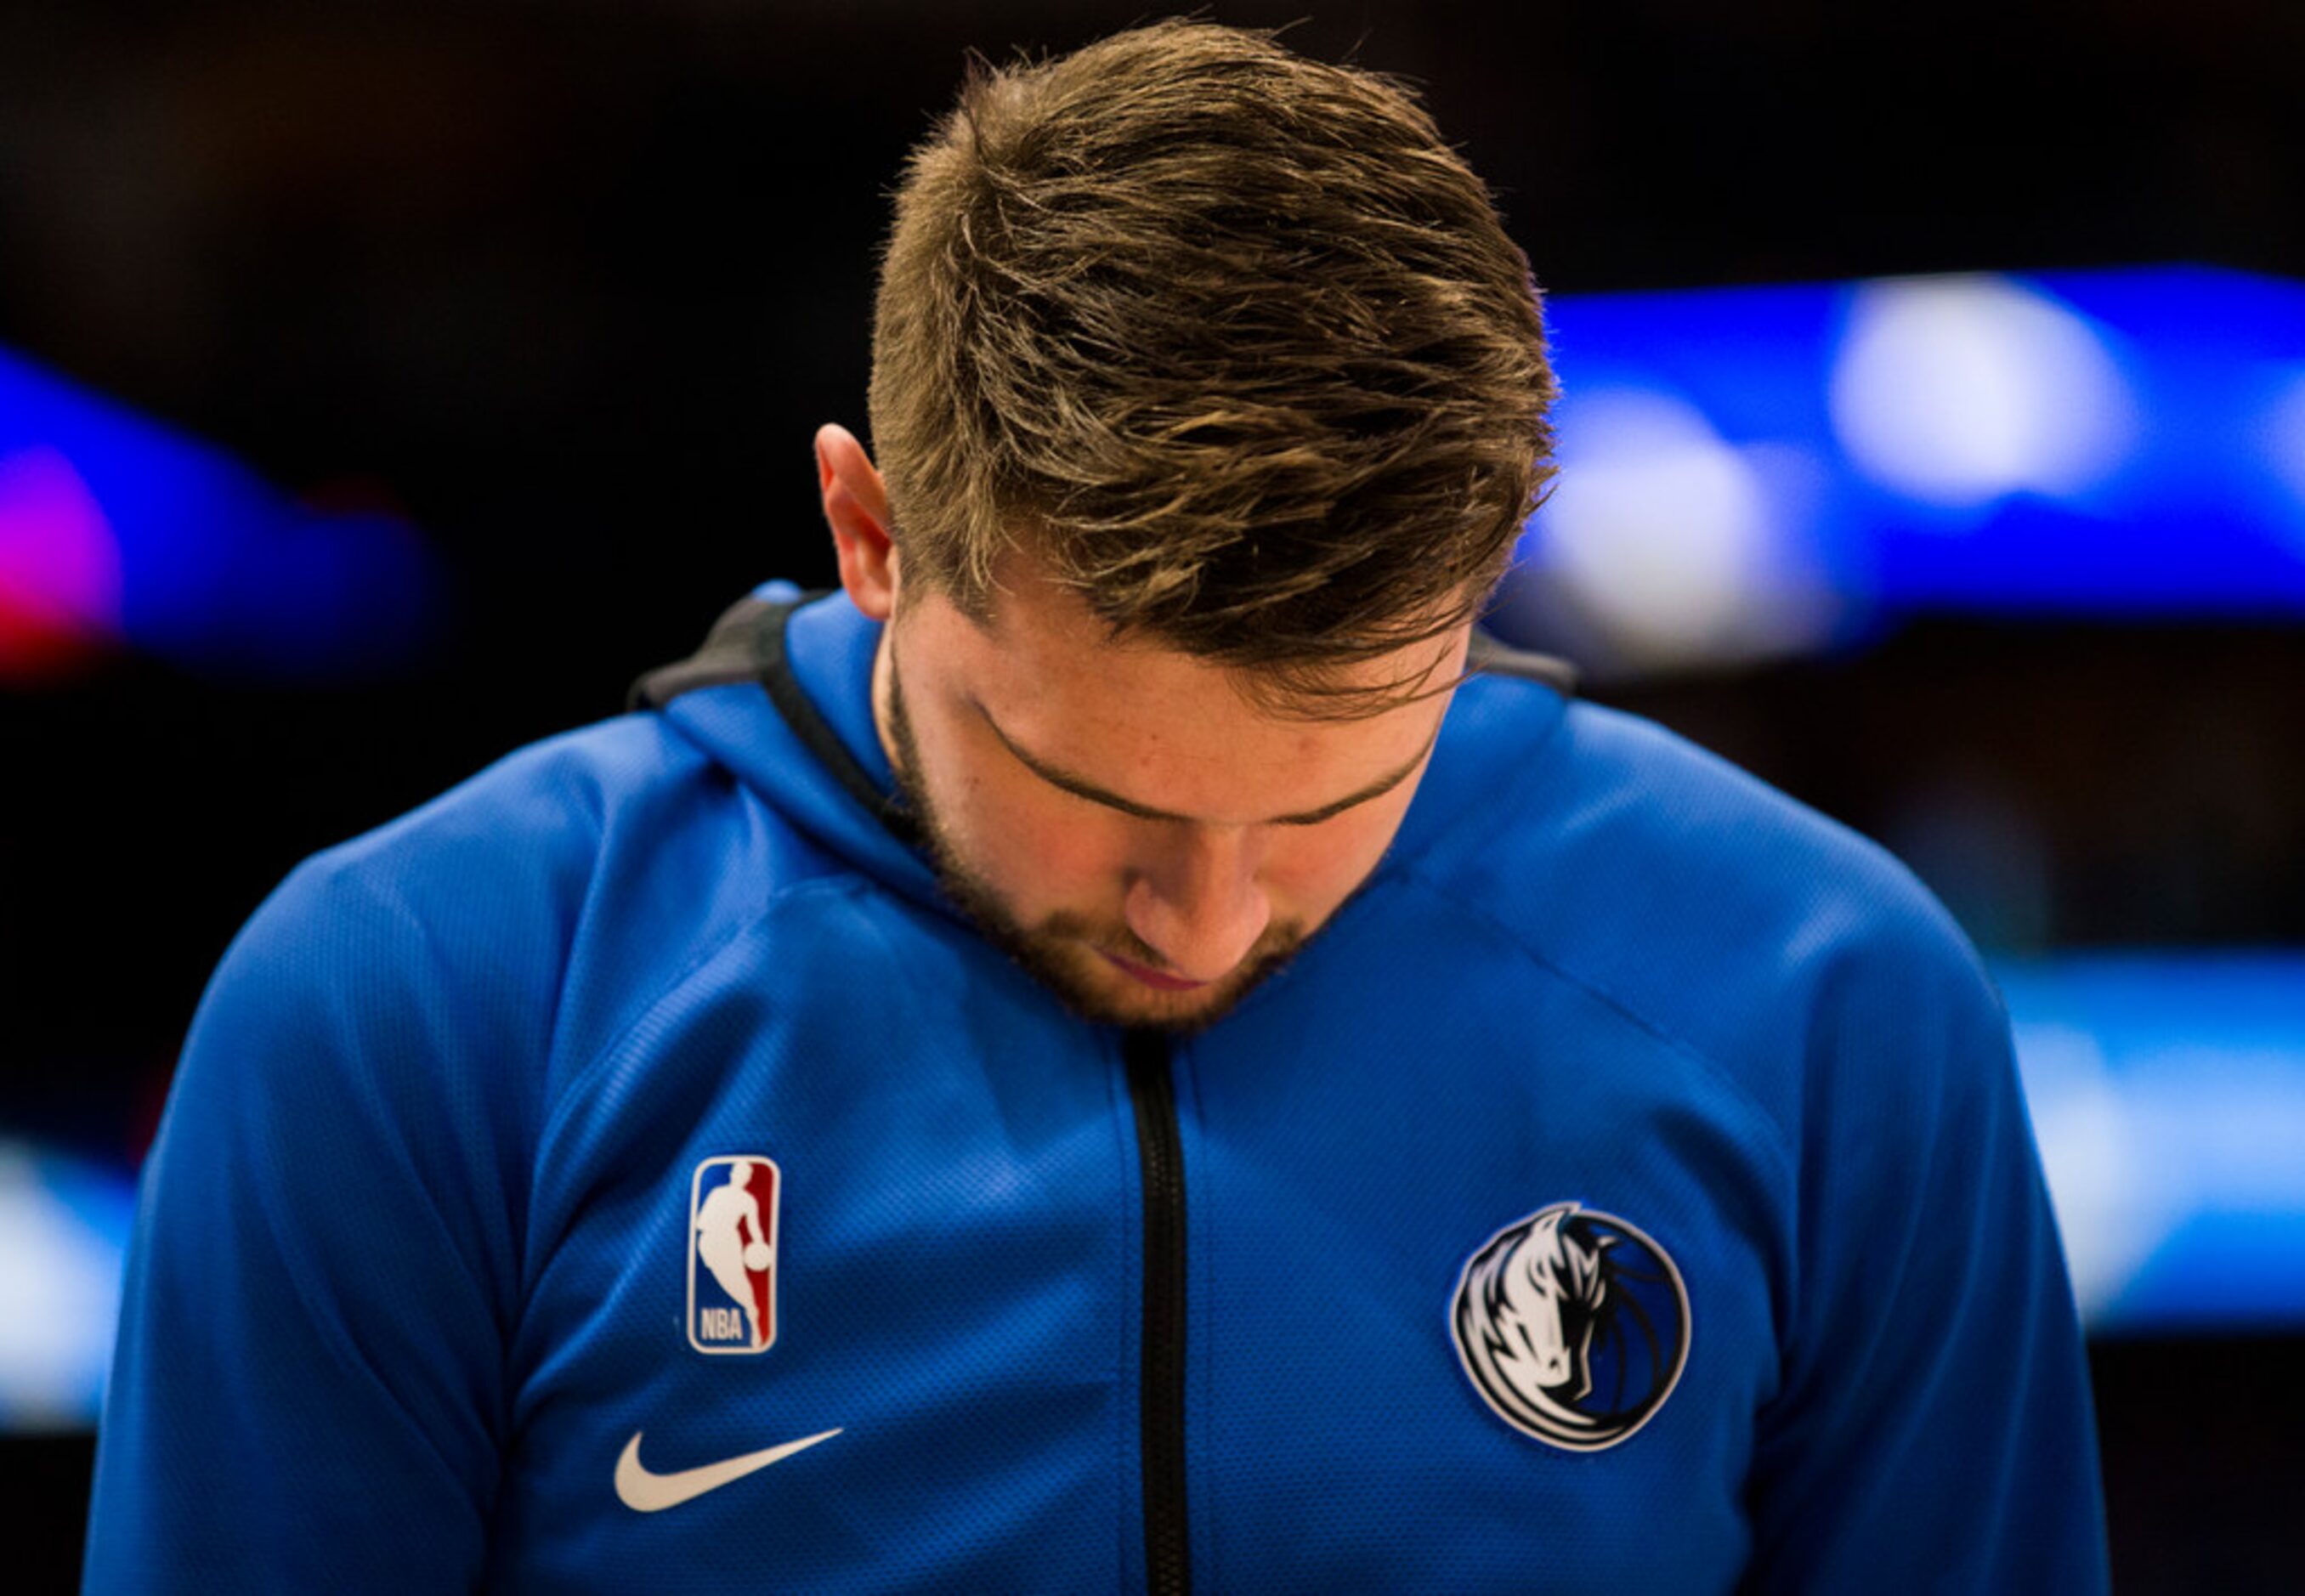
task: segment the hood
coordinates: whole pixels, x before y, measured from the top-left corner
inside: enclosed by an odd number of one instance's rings
[[[957,913],[940,889],[911,814],[900,801],[870,711],[872,670],[880,629],[842,593],[806,593],[790,582],[764,583],[721,615],[696,654],[644,675],[631,690],[630,708],[657,709],[676,731],[700,747],[819,847],[880,883],[950,917]]]
[[[790,582],[771,581],[724,612],[696,654],[644,675],[631,691],[631,708],[655,709],[819,846],[881,884],[950,918],[958,913],[940,891],[912,813],[900,802],[871,712],[871,677],[881,625],[863,615],[843,592],[807,594]],[[1476,632],[1471,662],[1477,675],[1458,690],[1420,789],[1375,879],[1412,862],[1464,826],[1521,771],[1558,720],[1575,680],[1573,669],[1557,658],[1514,650]],[[1547,689],[1534,694],[1510,683],[1513,677]],[[1514,734],[1498,735],[1509,719]]]

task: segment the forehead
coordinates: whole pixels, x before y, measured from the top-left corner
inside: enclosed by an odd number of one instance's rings
[[[1239,673],[1133,634],[1115,637],[1079,596],[1027,570],[1006,573],[987,624],[974,623],[939,594],[919,599],[900,617],[897,644],[908,700],[935,692],[948,713],[985,720],[1025,753],[1145,807],[1222,824],[1318,811],[1413,761],[1430,743],[1449,700],[1442,692],[1350,718],[1315,719],[1277,711],[1255,695]],[[1451,683],[1462,668],[1470,624],[1455,632],[1369,662],[1347,682],[1391,683],[1430,670],[1430,683]]]

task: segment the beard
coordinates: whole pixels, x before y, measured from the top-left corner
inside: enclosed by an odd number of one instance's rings
[[[1121,922],[1105,923],[1074,911],[1058,911],[1028,924],[990,881],[961,856],[918,774],[922,767],[892,649],[888,657],[888,724],[892,770],[898,797],[914,815],[943,892],[985,938],[1084,1020],[1095,1023],[1153,1029],[1184,1036],[1204,1030],[1231,1011],[1251,990],[1287,964],[1306,940],[1309,931],[1298,921],[1271,924],[1231,972],[1203,987],[1182,992],[1161,991],[1137,981],[1101,957],[1100,948],[1149,969],[1164,969],[1167,959]]]

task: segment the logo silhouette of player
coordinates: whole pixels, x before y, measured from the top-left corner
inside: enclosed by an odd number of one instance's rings
[[[710,1192],[700,1205],[695,1223],[698,1252],[713,1277],[729,1296],[743,1306],[751,1328],[751,1345],[757,1349],[766,1345],[769,1330],[769,1296],[773,1250],[763,1229],[759,1200],[748,1188],[754,1171],[753,1162],[741,1159],[731,1164],[728,1182]]]

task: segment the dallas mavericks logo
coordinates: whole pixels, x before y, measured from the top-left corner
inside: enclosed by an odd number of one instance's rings
[[[693,1176],[688,1242],[688,1336],[699,1352],[754,1354],[765,1351],[776,1337],[775,1288],[780,1174],[777,1165],[764,1157],[710,1158],[698,1165]]]
[[[1500,1231],[1467,1261],[1461,1272],[1451,1316],[1460,1361],[1479,1394],[1501,1418],[1531,1437],[1575,1452],[1604,1449],[1629,1437],[1662,1406],[1677,1382],[1688,1355],[1690,1320],[1687,1295],[1676,1267],[1657,1243],[1626,1221],[1570,1201],[1553,1204]]]

